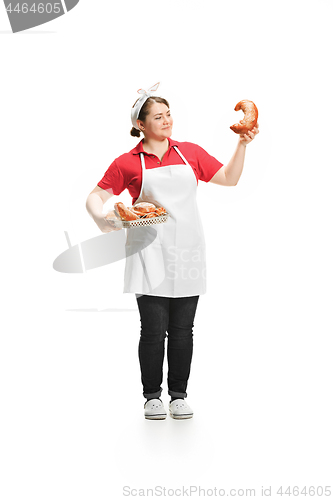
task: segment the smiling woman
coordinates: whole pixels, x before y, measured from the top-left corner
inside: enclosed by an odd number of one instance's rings
[[[155,96],[150,96],[146,101],[142,107],[139,113],[138,117],[139,123],[132,127],[131,131],[131,135],[136,137],[140,137],[140,131],[147,133],[150,126],[155,124],[151,122],[160,123],[156,128],[156,132],[160,129],[165,129],[171,132],[173,121],[172,119],[168,101],[163,98]],[[154,106],[153,112],[151,112],[151,108],[155,103],[158,106]],[[134,109],[136,105],[140,99],[134,104],[133,109]]]
[[[87,204],[88,211],[102,231],[107,232],[114,230],[105,220],[102,213],[103,203],[113,194],[119,195],[127,188],[132,196],[134,205],[144,202],[164,207],[169,215],[167,222],[153,227],[154,235],[150,226],[127,229],[125,278],[124,293],[135,293],[141,320],[141,333],[139,343],[139,357],[144,396],[147,400],[144,409],[145,419],[166,419],[166,413],[161,400],[165,337],[168,333],[167,357],[168,361],[168,394],[172,397],[169,406],[170,415],[177,419],[191,418],[194,413],[185,401],[193,350],[193,327],[199,296],[206,292],[206,266],[204,234],[196,198],[198,180],[229,186],[237,184],[242,171],[246,146],[258,132],[257,127],[240,137],[234,156],[225,166],[197,145],[189,142],[177,142],[171,139],[173,122],[168,101],[145,91],[139,91],[142,95],[135,103],[131,112],[132,129],[131,135],[139,137],[142,131],[144,137],[134,149],[114,160],[99,183],[88,197]],[[156,85],[149,90],[158,89]]]

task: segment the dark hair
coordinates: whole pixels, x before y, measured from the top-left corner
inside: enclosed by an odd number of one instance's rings
[[[153,96],[148,98],[142,107],[139,114],[138,119],[144,122],[146,118],[149,113],[151,106],[155,103],[153,102],[164,104],[169,108],[169,104],[167,100],[163,98],[155,96]],[[138,137],[140,137],[140,130],[139,130],[134,127],[133,126],[130,132],[131,136]],[[136,101],[133,106],[134,107],[137,101]]]

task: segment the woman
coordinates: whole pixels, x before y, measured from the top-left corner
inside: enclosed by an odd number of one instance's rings
[[[130,134],[139,138],[142,131],[144,137],[134,149],[116,159],[105,173],[103,178],[89,195],[86,204],[88,211],[102,232],[106,233],[116,229],[115,225],[106,220],[102,212],[104,203],[114,194],[118,195],[127,188],[133,199],[133,204],[145,201],[164,207],[170,215],[166,223],[127,230],[125,280],[124,293],[136,293],[141,323],[141,334],[139,344],[139,356],[143,394],[146,399],[144,406],[144,416],[148,419],[166,419],[166,414],[161,397],[162,372],[165,340],[168,332],[167,356],[168,362],[168,393],[171,398],[169,405],[170,415],[176,419],[192,418],[194,412],[185,401],[193,350],[193,325],[199,296],[206,292],[204,235],[196,202],[196,192],[198,180],[229,186],[236,185],[242,172],[246,147],[259,132],[258,125],[246,134],[240,135],[236,149],[229,163],[225,166],[198,146],[187,142],[181,143],[171,140],[173,121],[167,100],[151,94],[158,88],[157,84],[147,92],[140,90],[141,96],[133,106],[131,116],[133,127]]]

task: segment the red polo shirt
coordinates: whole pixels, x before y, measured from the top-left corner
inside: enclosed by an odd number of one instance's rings
[[[122,155],[113,161],[101,180],[98,184],[103,190],[112,190],[114,195],[119,195],[127,188],[132,197],[134,203],[139,196],[141,188],[142,176],[142,170],[140,157],[140,153],[144,153],[145,157],[145,165],[146,169],[157,168],[170,165],[184,164],[184,162],[176,151],[173,146],[178,146],[179,150],[191,166],[193,170],[197,180],[208,182],[223,165],[216,159],[199,146],[195,144],[187,142],[177,142],[169,138],[169,147],[163,158],[162,163],[156,155],[147,153],[143,150],[142,141],[139,142],[136,147],[129,152]]]

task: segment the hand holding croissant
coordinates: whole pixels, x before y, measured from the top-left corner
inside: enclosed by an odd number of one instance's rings
[[[234,109],[237,111],[242,110],[244,113],[244,118],[238,123],[231,126],[230,127],[235,133],[240,135],[240,144],[246,145],[251,142],[254,138],[259,132],[259,126],[257,122],[258,116],[258,110],[254,102],[247,100],[242,100],[237,103]]]
[[[251,142],[259,132],[259,124],[257,123],[255,127],[251,130],[244,134],[240,134],[239,138],[239,142],[245,146]]]

